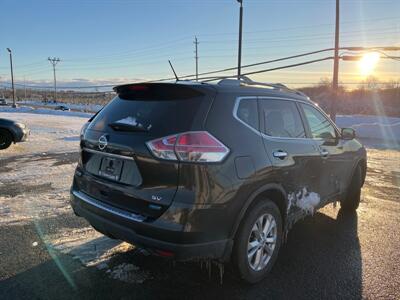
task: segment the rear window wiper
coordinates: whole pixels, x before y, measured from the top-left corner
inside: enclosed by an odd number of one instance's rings
[[[114,122],[107,125],[110,127],[114,130],[117,131],[136,132],[147,132],[149,128],[145,128],[140,124],[137,125]]]

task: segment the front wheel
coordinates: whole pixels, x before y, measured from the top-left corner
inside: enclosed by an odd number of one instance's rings
[[[8,130],[2,129],[0,129],[0,150],[7,149],[11,144],[13,140],[13,138],[11,134]]]
[[[257,203],[246,215],[238,231],[235,241],[233,252],[232,261],[240,277],[244,280],[250,283],[255,283],[261,281],[270,271],[276,260],[282,240],[282,219],[278,207],[272,202],[268,200],[264,200]]]
[[[360,165],[358,165],[354,173],[346,194],[344,198],[340,200],[341,208],[346,211],[354,211],[358,208],[360,201],[361,197],[362,177],[362,170]]]

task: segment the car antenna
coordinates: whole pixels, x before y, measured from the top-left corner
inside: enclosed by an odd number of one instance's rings
[[[176,73],[170,60],[168,60],[168,61],[173,72],[177,82],[178,80],[179,82],[179,78]]]

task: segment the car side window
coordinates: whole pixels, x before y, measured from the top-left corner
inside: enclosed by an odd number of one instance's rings
[[[240,100],[238,108],[236,113],[238,118],[245,123],[258,131],[259,127],[258,111],[257,104],[257,98],[244,98]]]
[[[337,138],[336,130],[327,118],[323,114],[313,107],[305,104],[301,104],[302,108],[303,108],[304,114],[310,128],[311,133],[313,138],[320,138],[328,140]]]
[[[260,99],[260,115],[263,119],[263,125],[262,132],[267,135],[272,137],[295,138],[303,138],[306,136],[299,112],[295,103],[291,101],[270,99]]]

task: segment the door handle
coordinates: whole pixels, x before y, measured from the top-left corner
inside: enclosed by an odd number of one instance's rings
[[[284,151],[281,150],[273,152],[273,156],[276,158],[278,158],[282,160],[286,158],[288,155],[288,153]]]
[[[326,149],[321,149],[321,153],[320,151],[321,155],[321,156],[326,157],[330,154],[329,153]]]

